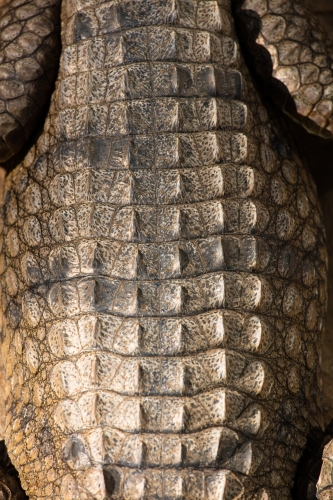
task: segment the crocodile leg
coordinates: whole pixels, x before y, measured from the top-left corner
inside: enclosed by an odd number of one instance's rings
[[[23,1],[11,0],[0,6],[0,52],[1,56],[0,63],[0,163],[5,162],[18,153],[36,128],[43,117],[53,89],[57,73],[60,54],[60,0],[37,0]]]
[[[328,38],[318,19],[304,4],[303,0],[233,0],[233,3],[243,45],[249,56],[248,60],[256,72],[265,83],[266,90],[271,93],[275,102],[279,102],[284,111],[296,121],[301,123],[309,132],[333,139],[333,39]]]
[[[62,54],[59,75],[42,135],[23,161],[7,178],[4,208],[4,242],[2,275],[4,322],[3,356],[6,361],[7,442],[10,455],[30,500],[178,499],[193,500],[289,500],[296,467],[311,427],[321,425],[316,372],[318,361],[317,350],[325,306],[325,245],[314,185],[299,160],[269,120],[238,49],[229,1],[171,0],[123,0],[104,3],[69,1],[63,4]]]

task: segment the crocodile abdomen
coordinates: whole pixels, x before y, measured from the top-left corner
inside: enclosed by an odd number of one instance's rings
[[[325,299],[325,255],[321,222],[313,187],[303,167],[274,132],[239,53],[228,1],[168,0],[66,3],[64,15],[63,46],[59,78],[43,134],[22,165],[8,177],[5,210],[5,256],[3,286],[7,297],[4,348],[7,365],[7,441],[9,452],[30,500],[155,499],[216,500],[251,499],[289,498],[296,466],[317,408],[315,368],[317,363],[316,347]]]

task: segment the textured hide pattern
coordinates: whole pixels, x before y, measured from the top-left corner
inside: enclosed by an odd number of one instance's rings
[[[317,386],[318,351],[326,298],[326,260],[322,225],[315,189],[303,165],[273,127],[240,55],[229,0],[126,0],[106,2],[64,0],[63,7],[62,52],[58,79],[43,133],[22,162],[7,178],[4,205],[3,253],[1,258],[4,322],[2,351],[6,364],[6,444],[29,500],[237,500],[290,500],[295,471],[311,427],[321,425],[320,392]]]

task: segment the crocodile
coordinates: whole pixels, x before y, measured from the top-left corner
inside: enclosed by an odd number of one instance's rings
[[[52,0],[13,0],[2,8],[5,38],[4,77],[0,87],[4,100],[2,139],[3,161],[9,164],[3,203],[3,243],[1,256],[2,354],[5,363],[6,443],[11,461],[18,471],[22,487],[31,500],[181,499],[188,500],[291,500],[296,470],[312,428],[322,427],[319,366],[320,338],[325,313],[327,264],[324,232],[315,184],[269,104],[264,102],[242,53],[254,47],[244,34],[245,49],[240,49],[234,22],[250,7],[226,0],[66,0],[62,2],[61,57],[54,90],[41,133],[30,136],[44,113],[48,90],[39,101],[39,89],[51,89],[57,66],[59,4]],[[295,118],[326,138],[332,131],[325,90],[309,110],[298,106]],[[319,498],[325,500],[330,478],[321,474]],[[268,8],[283,4],[300,11],[299,3],[273,0]],[[325,62],[326,80],[320,83],[330,89]],[[266,4],[257,0],[249,9]],[[287,114],[294,107],[282,104]],[[322,38],[323,51],[330,49]]]

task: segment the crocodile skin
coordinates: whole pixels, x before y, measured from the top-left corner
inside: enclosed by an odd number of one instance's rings
[[[1,262],[4,321],[2,351],[6,364],[7,446],[30,500],[178,499],[193,500],[290,500],[295,470],[311,427],[320,425],[320,392],[317,386],[318,346],[325,304],[326,261],[323,230],[314,186],[301,162],[271,124],[239,52],[229,0],[128,0],[105,2],[69,0],[63,4],[62,52],[59,75],[43,133],[22,163],[7,177]]]
[[[333,44],[321,26],[315,15],[308,9],[301,0],[235,0],[235,4],[240,4],[236,10],[240,17],[242,41],[249,52],[249,58],[254,69],[265,81],[266,86],[272,87],[274,100],[279,99],[287,114],[307,128],[311,132],[329,138],[333,138]],[[266,49],[264,53],[260,48]]]
[[[59,16],[60,0],[10,0],[0,7],[0,154],[0,161],[4,162],[18,152],[35,129],[45,110],[45,106],[49,101],[56,77],[60,52],[59,35]]]

